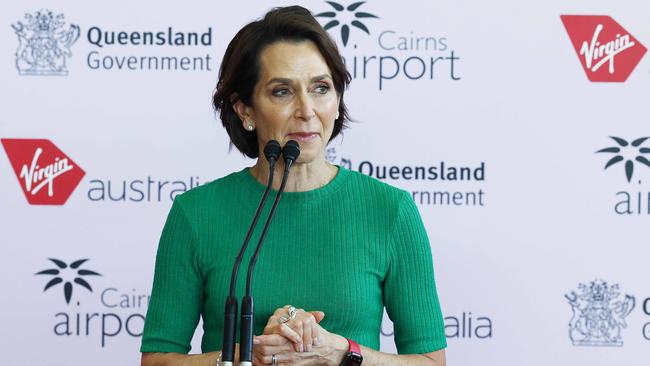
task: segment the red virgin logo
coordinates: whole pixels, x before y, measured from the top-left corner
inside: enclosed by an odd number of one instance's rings
[[[28,202],[33,205],[63,205],[67,200],[85,174],[84,170],[58,148],[51,141],[44,139],[0,139]]]
[[[613,19],[608,16],[562,15],[561,19],[565,27],[589,80],[593,82],[624,82],[632,72],[647,50],[639,41]]]

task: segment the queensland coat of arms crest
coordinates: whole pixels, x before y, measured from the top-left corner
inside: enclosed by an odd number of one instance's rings
[[[338,155],[335,147],[329,147],[326,151],[326,160],[331,163],[334,164],[338,164],[344,167],[349,170],[353,169],[351,160],[344,157],[338,158]]]
[[[628,327],[625,319],[635,307],[635,298],[628,294],[621,296],[619,284],[610,285],[602,280],[595,280],[588,285],[579,283],[578,294],[574,291],[564,295],[573,309],[573,315],[569,323],[569,336],[575,346],[622,346],[621,329]]]
[[[11,25],[19,39],[19,44],[16,54],[16,66],[20,75],[67,75],[66,59],[72,55],[70,49],[80,36],[80,27],[71,23],[66,29],[63,13],[55,15],[49,10],[41,10],[33,14],[25,14],[25,23],[20,21]]]

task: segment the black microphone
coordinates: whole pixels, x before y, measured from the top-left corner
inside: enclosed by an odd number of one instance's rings
[[[294,162],[297,160],[300,154],[300,148],[298,143],[294,140],[289,140],[285,145],[282,150],[282,154],[283,154],[285,162],[285,175],[288,175],[289,170]]]
[[[229,295],[226,301],[224,317],[223,343],[222,347],[221,364],[225,366],[232,366],[234,361],[235,349],[237,314],[238,306],[235,291],[239,267],[251,236],[257,223],[259,216],[266,201],[269,192],[272,186],[276,162],[280,155],[281,151],[280,144],[274,140],[270,140],[266,145],[264,149],[264,154],[269,164],[269,176],[267,185],[242,245],[234,263],[230,286]]]
[[[285,145],[282,151],[284,158],[285,164],[283,176],[281,184],[262,232],[259,239],[256,249],[249,263],[247,276],[246,289],[246,294],[242,301],[242,306],[240,336],[240,366],[252,366],[253,331],[254,325],[253,323],[254,305],[252,294],[252,276],[254,268],[266,234],[278,204],[284,191],[291,166],[297,159],[300,153],[299,144],[293,140],[289,140]]]

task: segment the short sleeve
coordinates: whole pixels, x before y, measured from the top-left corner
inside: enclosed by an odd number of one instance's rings
[[[394,335],[398,353],[403,354],[419,354],[432,352],[446,347],[446,340],[444,332],[444,324],[435,284],[431,250],[426,231],[416,206],[408,193],[404,192],[393,226],[391,236],[391,249],[389,269],[384,282],[384,302],[388,315],[394,324]]]
[[[177,196],[168,215],[166,222],[164,226],[157,251],[153,286],[144,328],[140,352],[165,352],[188,353],[191,347],[191,340],[197,325],[202,308],[203,300],[203,283],[200,273],[196,256],[197,237],[181,204],[182,196]]]

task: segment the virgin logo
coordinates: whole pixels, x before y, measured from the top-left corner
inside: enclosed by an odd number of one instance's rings
[[[584,56],[586,67],[595,73],[604,63],[609,63],[609,73],[612,74],[615,72],[615,56],[627,49],[634,46],[636,43],[630,40],[630,36],[617,34],[616,39],[603,44],[597,40],[603,28],[603,24],[598,24],[593,35],[591,43],[584,41],[580,50],[580,55]]]
[[[646,48],[626,30],[610,17],[604,16],[562,15],[561,19],[565,27],[589,80],[600,82],[622,82],[626,80],[646,52]]]
[[[1,139],[2,143],[16,175],[27,199],[30,204],[47,205],[61,205],[65,203],[85,174],[83,170],[51,142],[44,139]]]

